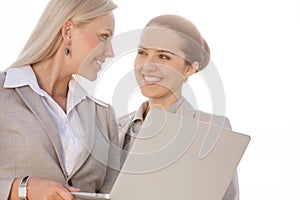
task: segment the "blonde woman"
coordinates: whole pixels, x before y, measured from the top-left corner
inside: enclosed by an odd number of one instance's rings
[[[207,44],[194,24],[188,20],[180,16],[174,15],[163,15],[154,18],[147,24],[142,33],[138,50],[134,63],[136,80],[140,87],[142,94],[149,100],[142,104],[137,111],[123,117],[119,121],[119,128],[121,132],[120,142],[125,152],[130,150],[132,145],[149,110],[153,107],[159,107],[165,110],[192,118],[197,119],[216,125],[227,128],[231,128],[228,119],[223,116],[219,116],[203,112],[195,109],[182,95],[182,87],[185,81],[192,75],[200,71],[206,67],[210,59],[210,51]],[[239,199],[239,194],[237,178],[235,175],[222,200],[235,200]],[[122,158],[123,163],[127,153],[123,153]]]
[[[110,0],[50,0],[36,27],[16,61],[4,72],[0,73],[0,147],[0,200],[8,200],[27,199],[34,200],[70,200],[75,198],[70,192],[109,192],[115,179],[119,161],[118,154],[113,151],[113,146],[118,145],[117,125],[112,107],[89,96],[85,90],[72,78],[74,74],[78,74],[90,80],[95,80],[97,74],[106,58],[113,56],[111,42],[114,32],[114,18],[113,11],[117,6]]]

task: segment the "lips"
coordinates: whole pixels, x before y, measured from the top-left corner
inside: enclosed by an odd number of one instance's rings
[[[157,76],[149,75],[143,75],[143,81],[146,83],[156,83],[162,80],[162,78]]]

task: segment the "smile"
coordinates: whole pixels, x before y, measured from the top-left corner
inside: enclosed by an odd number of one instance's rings
[[[103,62],[97,59],[96,58],[96,62],[100,68],[102,66]]]
[[[161,77],[153,76],[144,75],[143,78],[145,82],[149,82],[153,83],[161,81],[163,79]]]

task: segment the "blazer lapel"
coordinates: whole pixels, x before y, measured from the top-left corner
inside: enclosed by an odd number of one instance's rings
[[[71,173],[69,178],[71,178],[80,168],[88,158],[91,153],[93,150],[95,142],[96,120],[95,122],[96,116],[96,107],[95,103],[91,101],[84,100],[76,106],[76,108],[78,112],[78,121],[82,126],[82,131],[81,129],[77,130],[82,132],[78,133],[80,134],[82,140],[83,149],[80,155],[76,164]]]
[[[56,125],[47,109],[46,108],[40,96],[31,90],[33,89],[27,86],[25,87],[16,88],[16,90],[19,95],[27,106],[36,117],[37,119],[45,130],[49,137],[51,141],[56,152],[60,167],[67,178],[67,174],[64,167],[63,162],[63,157],[62,153],[63,151],[60,137],[56,127]]]

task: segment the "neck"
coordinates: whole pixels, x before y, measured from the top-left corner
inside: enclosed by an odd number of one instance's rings
[[[164,110],[166,110],[170,108],[181,96],[182,95],[176,95],[172,94],[165,97],[155,98],[149,98],[149,104],[146,111],[146,115],[150,109],[154,107],[158,107]]]
[[[33,70],[37,78],[38,83],[41,89],[42,89],[47,92],[50,96],[61,95],[65,96],[67,92],[67,83],[70,81],[71,77],[65,77],[61,75],[59,69],[58,71],[56,67],[50,67],[50,66],[46,64],[44,66],[41,62],[41,64],[35,65],[33,66]]]
[[[46,60],[32,65],[32,67],[38,80],[39,86],[51,96],[55,96],[59,95],[62,96],[66,96],[68,88],[68,83],[71,79],[72,78],[72,74],[70,72],[71,67],[64,67],[69,65],[68,61],[65,58],[65,54],[62,53],[60,54],[58,53]],[[61,50],[57,51],[61,52]]]
[[[32,65],[33,70],[37,78],[38,83],[41,89],[42,89],[58,103],[63,109],[64,110],[66,110],[66,102],[68,90],[68,84],[72,77],[72,75],[65,72],[62,66],[64,66],[63,63],[57,62],[54,61],[54,59],[50,59],[45,61]]]

